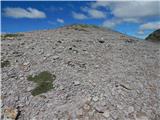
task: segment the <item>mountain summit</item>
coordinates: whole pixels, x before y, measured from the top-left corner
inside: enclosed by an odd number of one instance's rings
[[[1,97],[2,101],[2,119],[5,120],[123,120],[127,119],[134,120],[160,120],[160,108],[159,104],[160,96],[160,86],[159,82],[160,74],[160,44],[148,41],[140,41],[134,38],[111,30],[88,25],[72,25],[53,30],[49,30],[28,32],[7,35],[3,35],[1,47],[2,89],[2,93]]]

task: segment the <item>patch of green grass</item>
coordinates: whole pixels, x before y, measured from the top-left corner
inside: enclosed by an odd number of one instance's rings
[[[91,27],[95,28],[99,28],[99,26],[86,24],[80,24],[81,27],[87,28]]]
[[[70,28],[81,31],[88,31],[84,28],[101,28],[99,26],[87,24],[74,24],[70,26]]]
[[[32,90],[31,92],[33,96],[40,95],[38,94],[44,93],[54,88],[52,82],[57,78],[55,77],[57,76],[53,75],[47,71],[44,71],[39,74],[33,77],[31,75],[26,78],[30,81],[34,81],[33,82],[37,83],[37,87]]]
[[[14,38],[22,36],[25,36],[22,34],[5,34],[0,36],[2,37],[0,38],[5,39],[10,38]]]
[[[10,62],[8,60],[4,60],[6,61],[1,62],[1,68],[7,67],[10,66]]]
[[[73,26],[85,28],[93,27],[98,28],[100,27],[95,25],[89,24],[75,24],[71,26]]]

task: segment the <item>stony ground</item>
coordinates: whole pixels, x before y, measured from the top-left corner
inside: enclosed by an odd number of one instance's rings
[[[9,60],[11,65],[7,67],[2,68],[2,93],[1,97],[2,101],[2,119],[7,120],[11,120],[15,119],[20,120],[160,120],[160,44],[147,41],[139,41],[134,38],[129,37],[113,31],[96,28],[85,28],[85,30],[76,30],[69,27],[65,27],[54,30],[39,31],[24,33],[24,36],[21,36],[14,39],[2,40],[1,49],[2,60]],[[36,75],[43,71],[48,71],[56,75],[56,79],[53,83],[54,89],[42,94],[36,96],[32,96],[31,91],[35,86],[37,84],[27,80],[27,76],[32,75]]]

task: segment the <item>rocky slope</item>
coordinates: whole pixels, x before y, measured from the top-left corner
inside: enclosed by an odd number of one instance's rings
[[[157,42],[155,41],[159,42],[160,42],[160,29],[159,29],[155,31],[148,36],[147,35],[146,40],[154,41]]]
[[[2,41],[1,47],[2,63],[2,93],[1,97],[2,101],[2,119],[9,120],[17,119],[18,120],[159,120],[160,118],[160,44],[148,41],[139,41],[135,39],[116,32],[95,27],[80,26],[70,26],[53,30],[39,31],[20,33],[24,34],[16,37],[5,37]],[[31,93],[38,83],[32,81],[39,77],[37,75],[45,71],[46,71],[54,75],[54,79],[52,82],[53,87],[46,92],[41,93],[37,95]]]

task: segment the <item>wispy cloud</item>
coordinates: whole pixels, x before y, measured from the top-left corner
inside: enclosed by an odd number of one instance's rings
[[[32,19],[39,18],[46,18],[46,14],[43,12],[34,8],[26,8],[28,9],[20,8],[13,8],[7,7],[9,8],[4,8],[4,15],[8,17],[17,18],[28,18]]]
[[[88,14],[89,12],[89,15],[93,18],[105,18],[106,16],[104,12],[94,9],[89,9]]]
[[[105,20],[102,24],[102,26],[105,27],[109,28],[113,28],[120,24],[125,22],[126,23],[140,23],[141,21],[137,19],[132,18],[134,19],[131,18],[126,18],[122,19],[118,18],[113,18],[115,19]]]
[[[87,14],[89,18],[100,19],[101,18],[105,18],[106,16],[106,14],[102,11],[96,9],[85,7],[81,7],[81,10]]]
[[[146,17],[155,16],[159,15],[159,5],[160,5],[158,1],[146,2],[148,1],[135,1],[137,2],[133,1],[128,1],[130,2],[120,2],[114,5],[116,6],[113,6],[113,13],[116,17],[125,18],[139,18]]]
[[[57,18],[57,22],[62,23],[64,23],[64,20],[60,18]]]
[[[108,7],[110,4],[110,2],[104,1],[96,1],[98,2],[93,2],[90,4],[92,8],[104,7]]]
[[[106,19],[102,24],[102,26],[106,27],[113,28],[118,25],[122,23],[127,23],[125,22],[132,23],[137,23],[137,24],[141,23],[140,30],[138,31],[141,35],[143,32],[143,30],[148,29],[158,28],[157,27],[158,25],[154,23],[144,23],[148,17],[150,20],[150,18],[159,16],[159,10],[160,2],[158,1],[123,1],[95,1],[97,2],[92,2],[90,5],[91,8],[96,9],[101,8],[106,9],[107,12],[109,10],[110,12],[106,13],[114,16],[113,17],[112,19]]]
[[[159,15],[159,10],[160,2],[158,1],[135,1],[137,2],[133,1],[115,1],[117,2],[113,1],[114,2],[108,1],[110,2],[106,1],[98,1],[91,4],[91,5],[93,8],[104,7],[107,9],[108,8],[110,8],[112,12],[115,17],[126,18],[139,18],[146,17],[155,16]]]
[[[138,23],[143,22],[139,19],[135,18],[124,18],[120,20],[123,22],[127,22],[134,23]]]
[[[157,22],[150,22],[140,25],[139,30],[140,35],[142,33],[146,30],[153,30],[160,29],[160,21],[155,21]]]
[[[121,23],[121,21],[114,19],[110,20],[107,20],[102,23],[102,26],[105,27],[109,28],[113,28],[117,25]]]
[[[72,16],[76,19],[82,20],[87,19],[87,16],[85,14],[81,13],[72,12]]]

